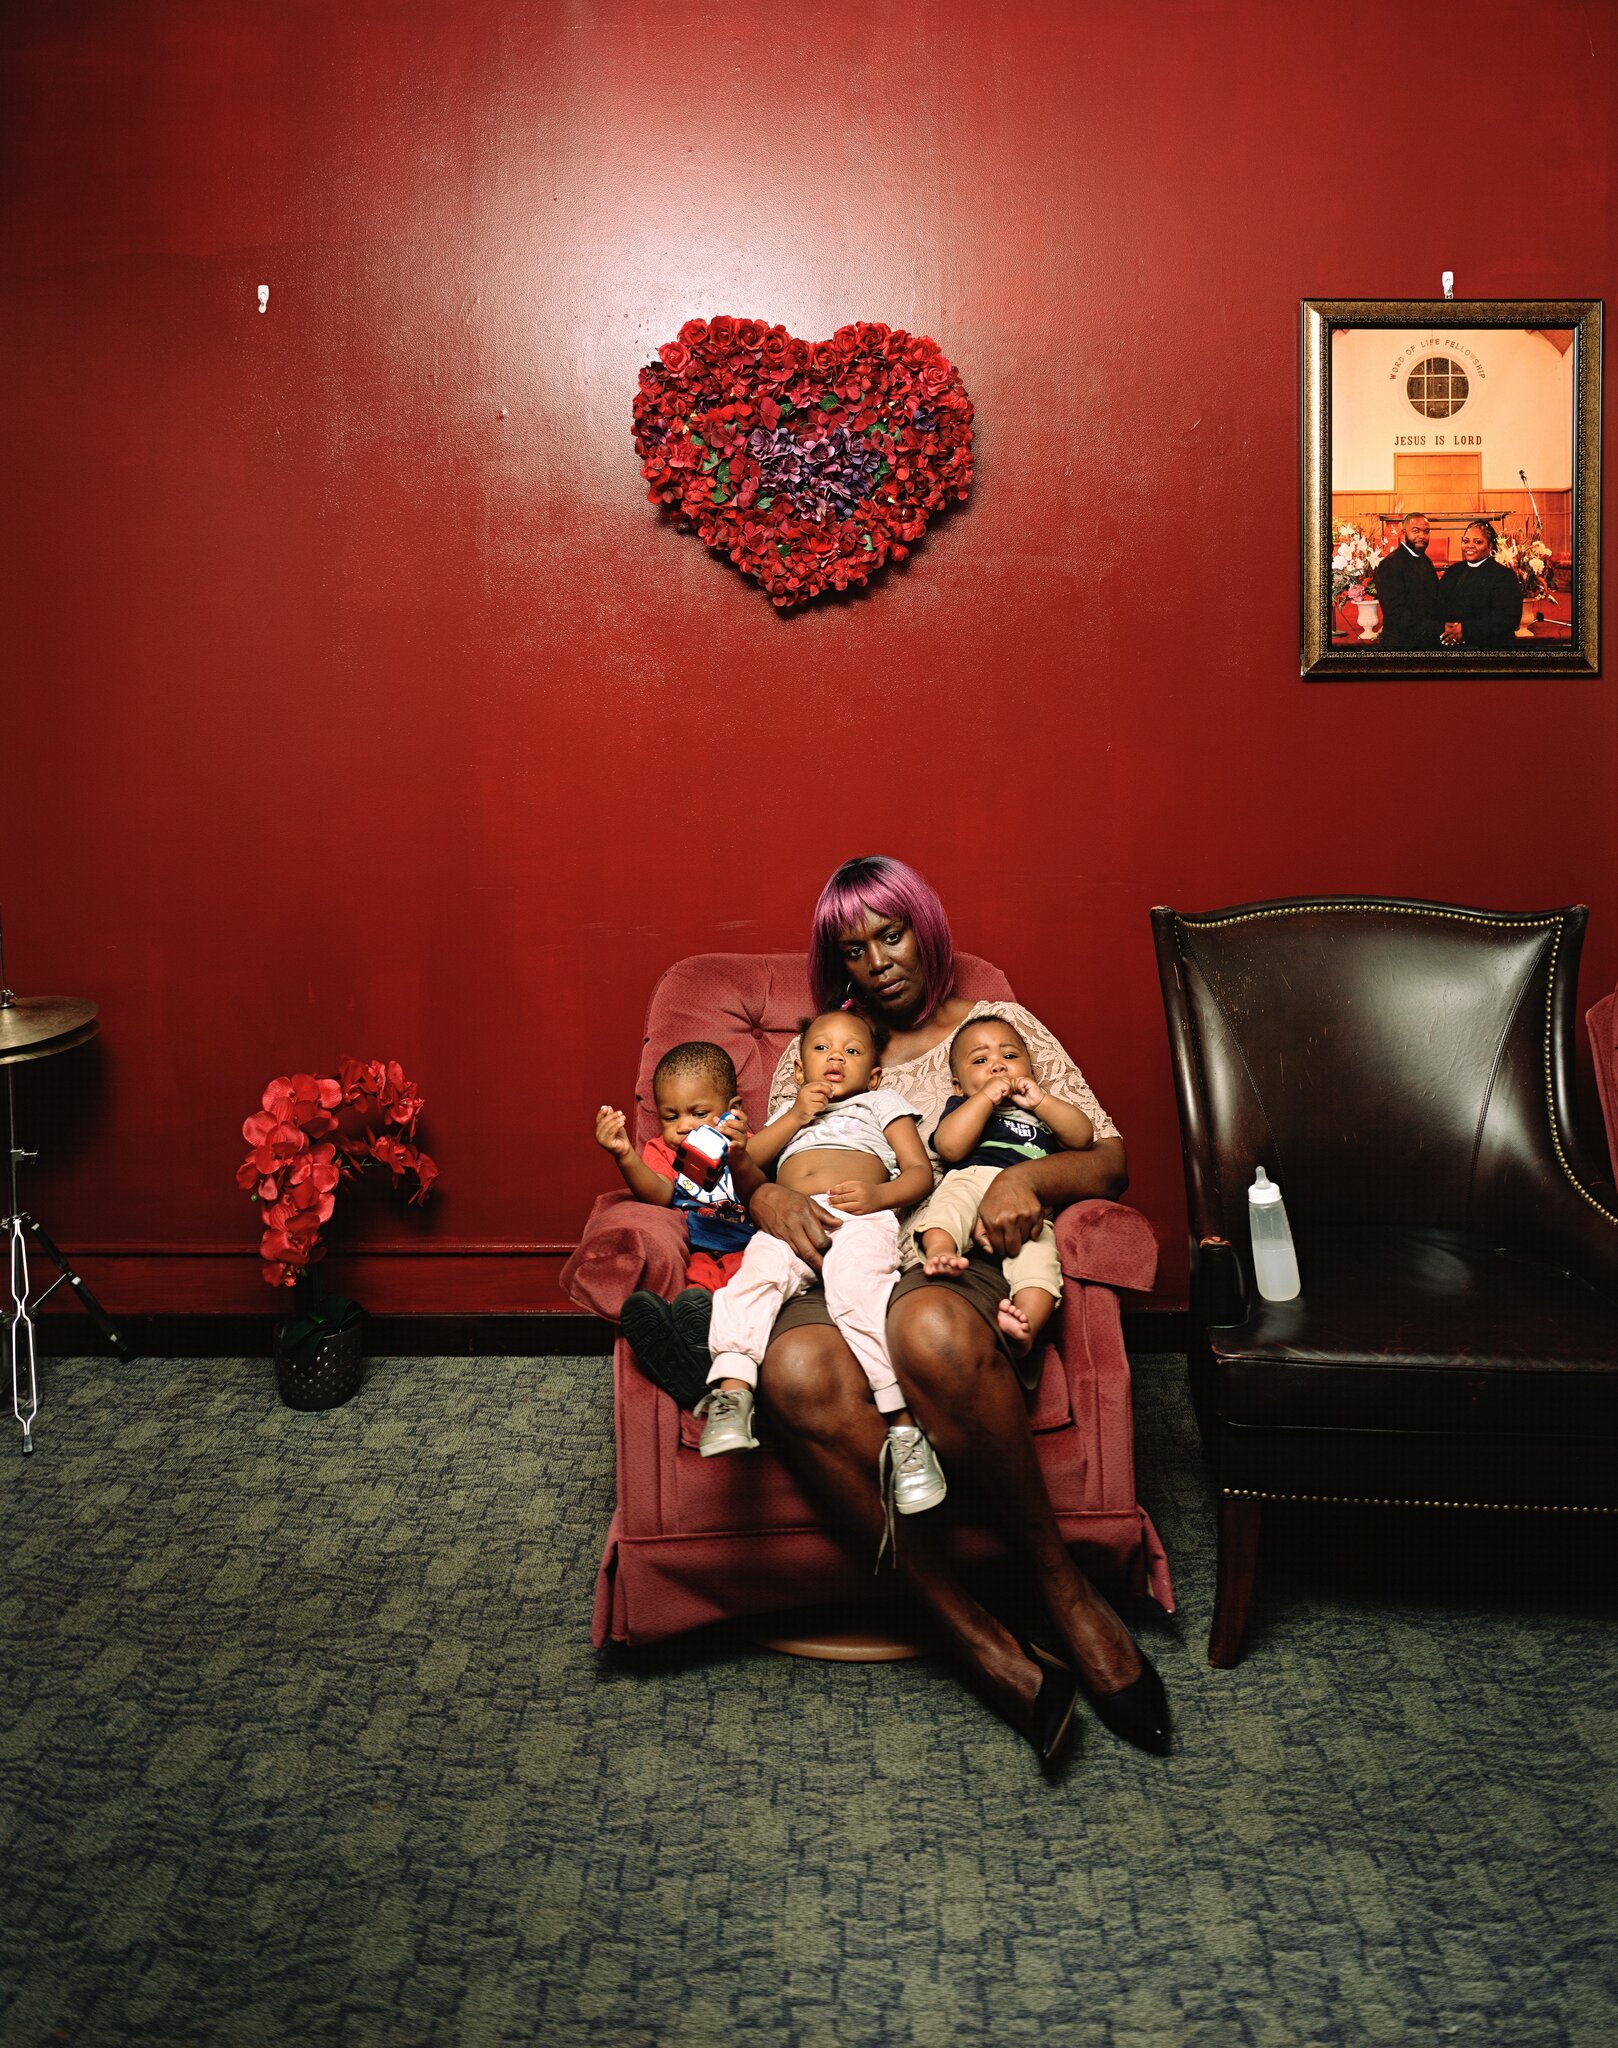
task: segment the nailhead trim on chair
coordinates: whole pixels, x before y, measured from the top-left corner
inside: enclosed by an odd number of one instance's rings
[[[1469,922],[1499,929],[1548,929],[1554,931],[1545,1005],[1544,1080],[1549,1131],[1554,1153],[1571,1188],[1608,1223],[1618,1228],[1618,1217],[1605,1207],[1577,1178],[1564,1151],[1556,1122],[1552,1062],[1552,1002],[1564,920],[1504,919],[1461,910],[1439,909],[1375,899],[1359,899],[1352,906],[1352,910],[1377,910],[1391,914]],[[1350,907],[1338,902],[1309,902],[1222,918],[1178,917],[1179,924],[1202,929],[1219,929],[1245,923],[1314,912],[1346,912]]]
[[[1221,1488],[1222,1497],[1228,1499],[1319,1504],[1367,1505],[1508,1512],[1523,1512],[1592,1515],[1618,1515],[1618,1507],[1575,1505],[1415,1499],[1404,1497],[1378,1497],[1282,1493],[1236,1488]]]
[[[1372,898],[1355,898],[1350,905],[1336,900],[1301,902],[1278,908],[1249,912],[1222,918],[1190,915],[1180,918],[1183,923],[1209,929],[1216,929],[1249,922],[1320,911],[1341,913],[1347,910],[1377,909],[1395,914],[1473,922],[1500,929],[1549,929],[1553,923],[1559,926],[1560,920],[1538,920],[1493,917],[1460,909],[1442,909]]]
[[[1547,984],[1546,1009],[1546,1031],[1544,1053],[1544,1071],[1550,1133],[1556,1156],[1565,1176],[1576,1192],[1610,1224],[1618,1226],[1618,1216],[1614,1215],[1585,1188],[1575,1175],[1564,1153],[1554,1113],[1554,1094],[1552,1080],[1551,1037],[1551,997],[1554,984],[1562,929],[1559,921]]]

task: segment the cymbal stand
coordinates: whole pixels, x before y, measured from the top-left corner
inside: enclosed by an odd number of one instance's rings
[[[22,1220],[18,1206],[17,1167],[26,1156],[15,1147],[15,1114],[13,1078],[9,1066],[6,1070],[7,1119],[7,1153],[10,1181],[10,1196],[7,1228],[12,1309],[7,1317],[14,1413],[23,1431],[23,1454],[33,1452],[32,1425],[38,1406],[33,1320],[29,1314],[29,1278]],[[24,1408],[24,1359],[28,1408]]]
[[[19,1209],[18,1166],[36,1160],[37,1154],[17,1147],[13,1072],[9,1063],[6,1067],[6,1148],[9,1176],[9,1208],[4,1227],[8,1242],[11,1307],[6,1317],[15,1416],[23,1431],[22,1451],[26,1456],[33,1452],[32,1428],[38,1407],[34,1320],[30,1311],[40,1305],[65,1281],[119,1358],[127,1362],[133,1351],[91,1292],[35,1218]],[[39,1296],[31,1295],[26,1233],[31,1234],[42,1251],[59,1267],[59,1276]],[[0,998],[7,994],[0,979]]]

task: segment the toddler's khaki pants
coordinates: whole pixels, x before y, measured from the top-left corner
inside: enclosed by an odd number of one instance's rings
[[[914,1214],[909,1227],[920,1255],[922,1231],[941,1228],[951,1234],[958,1252],[968,1251],[982,1198],[1001,1169],[990,1166],[969,1166],[949,1170],[929,1200]],[[1037,1287],[1061,1301],[1062,1280],[1052,1227],[1047,1220],[1036,1237],[1027,1241],[1016,1254],[1002,1261],[1002,1270],[1013,1295],[1022,1287]]]

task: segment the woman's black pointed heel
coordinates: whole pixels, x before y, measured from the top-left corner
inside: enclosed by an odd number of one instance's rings
[[[1142,1669],[1135,1680],[1113,1692],[1097,1694],[1080,1674],[1075,1674],[1077,1686],[1083,1691],[1103,1725],[1118,1738],[1150,1754],[1168,1755],[1171,1741],[1171,1718],[1165,1691],[1159,1673],[1137,1644]],[[1048,1667],[1062,1666],[1062,1660],[1044,1643],[1030,1639],[1026,1646],[1033,1659]]]
[[[1055,1764],[1073,1737],[1076,1703],[1081,1683],[1076,1672],[1043,1646],[1019,1637],[1019,1645],[1027,1657],[1043,1671],[1040,1687],[1032,1708],[1027,1735],[1047,1770]]]
[[[1169,1708],[1161,1678],[1144,1652],[1140,1652],[1142,1670],[1135,1681],[1111,1693],[1097,1694],[1086,1685],[1084,1689],[1098,1718],[1111,1733],[1149,1754],[1167,1755],[1170,1747],[1171,1728]]]

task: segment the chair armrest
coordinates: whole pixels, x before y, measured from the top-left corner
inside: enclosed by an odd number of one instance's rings
[[[1085,1200],[1067,1206],[1054,1221],[1065,1286],[1060,1309],[1060,1357],[1066,1373],[1072,1422],[1083,1449],[1083,1506],[1088,1511],[1138,1515],[1134,1476],[1131,1374],[1122,1334],[1118,1287],[1146,1288],[1155,1274],[1157,1247],[1151,1228],[1139,1212],[1110,1200]],[[1153,1571],[1154,1594],[1167,1605],[1173,1599],[1160,1566]]]
[[[1158,1248],[1151,1226],[1140,1212],[1116,1201],[1093,1199],[1071,1203],[1054,1220],[1055,1239],[1062,1272],[1066,1278],[1137,1291],[1149,1289],[1156,1274]]]
[[[1606,1178],[1581,1175],[1577,1184],[1563,1180],[1563,1193],[1535,1218],[1539,1251],[1556,1264],[1576,1275],[1608,1299],[1618,1303],[1618,1192]]]
[[[1249,1312],[1250,1296],[1246,1270],[1234,1246],[1222,1236],[1206,1236],[1192,1245],[1191,1306],[1193,1322],[1201,1326],[1235,1326],[1244,1323]]]
[[[627,1295],[642,1287],[670,1298],[683,1286],[688,1254],[686,1221],[679,1210],[642,1203],[624,1191],[602,1195],[594,1204],[578,1246],[562,1270],[561,1286],[578,1307],[616,1323]]]

